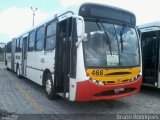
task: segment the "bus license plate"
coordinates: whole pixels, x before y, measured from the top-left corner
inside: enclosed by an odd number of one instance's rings
[[[115,91],[114,92],[117,94],[121,92],[125,91],[125,88],[117,88],[113,90]]]

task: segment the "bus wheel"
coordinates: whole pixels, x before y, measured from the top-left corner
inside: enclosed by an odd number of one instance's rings
[[[45,89],[47,96],[50,100],[57,99],[58,97],[58,96],[55,92],[55,90],[53,82],[52,77],[50,73],[48,73],[46,77],[45,85]]]
[[[18,66],[16,70],[17,77],[20,77],[20,70]]]

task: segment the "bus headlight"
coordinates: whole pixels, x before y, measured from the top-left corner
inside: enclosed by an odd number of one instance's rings
[[[104,82],[102,81],[90,79],[91,81],[92,82],[99,85],[104,85]]]
[[[100,85],[104,85],[104,82],[100,81],[98,81],[99,86]]]
[[[136,79],[134,77],[129,80],[132,82]]]
[[[96,83],[96,80],[92,80],[92,82]]]
[[[132,82],[136,80],[137,78],[137,76],[130,79],[131,83]]]

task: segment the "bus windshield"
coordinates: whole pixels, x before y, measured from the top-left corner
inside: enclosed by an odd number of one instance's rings
[[[125,24],[121,25],[119,24],[115,24],[101,21],[95,22],[97,21],[85,21],[85,33],[87,37],[86,38],[83,42],[84,54],[84,58],[86,67],[131,67],[140,65],[140,60],[139,45],[135,28],[133,27],[128,26]]]

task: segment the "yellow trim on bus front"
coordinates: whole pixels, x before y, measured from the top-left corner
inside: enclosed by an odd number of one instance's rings
[[[137,77],[137,76],[140,72],[140,67],[137,67],[133,68],[122,68],[116,69],[118,68],[112,69],[88,69],[86,70],[87,76],[94,80],[102,81],[106,83],[104,84],[117,84],[126,82],[130,82],[132,78]]]

